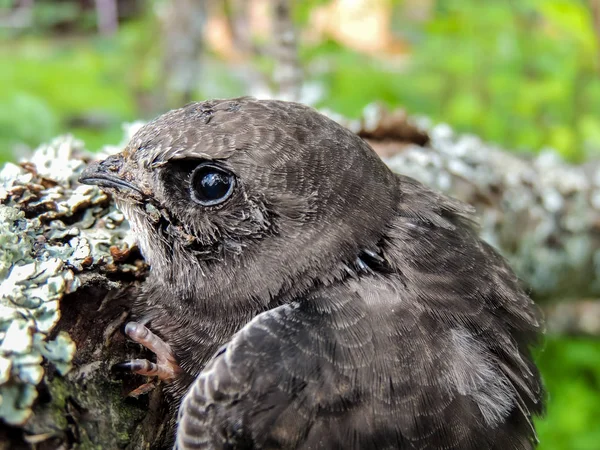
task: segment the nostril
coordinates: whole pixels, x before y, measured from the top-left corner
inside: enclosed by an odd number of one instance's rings
[[[101,164],[106,171],[114,172],[118,172],[122,167],[123,163],[123,159],[119,156],[115,155],[116,156],[110,156],[104,160]]]

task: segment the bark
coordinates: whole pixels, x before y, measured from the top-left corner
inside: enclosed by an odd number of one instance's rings
[[[73,368],[65,375],[59,375],[59,365],[48,357],[41,364],[45,374],[40,382],[34,383],[37,394],[31,417],[21,422],[14,418],[9,426],[0,406],[0,449],[34,448],[39,449],[102,448],[157,449],[169,431],[166,427],[166,406],[160,387],[143,377],[120,374],[111,369],[115,363],[144,355],[142,349],[126,340],[122,332],[135,291],[147,273],[147,269],[112,201],[99,191],[81,189],[75,181],[82,167],[79,144],[71,140],[60,140],[50,144],[43,159],[37,152],[33,162],[0,173],[0,202],[24,212],[24,221],[14,221],[14,233],[23,233],[27,224],[37,224],[31,235],[32,253],[18,257],[32,259],[42,264],[48,259],[44,249],[62,256],[69,249],[61,275],[71,282],[59,301],[61,317],[50,332],[32,331],[35,337],[48,343],[61,332],[67,332],[77,349],[71,362]],[[389,112],[377,107],[369,107],[360,121],[339,120],[367,140],[395,171],[410,175],[435,188],[474,204],[480,216],[482,235],[505,254],[535,295],[539,299],[593,298],[599,294],[600,246],[600,177],[595,161],[581,166],[569,165],[550,152],[531,157],[508,153],[473,136],[456,134],[448,125],[430,125],[424,120],[413,120],[400,111]],[[599,313],[597,303],[588,300],[573,307],[548,305],[550,328],[567,333],[598,333]],[[16,358],[8,379],[3,380],[0,372],[0,394],[6,397],[12,388],[26,386]],[[89,254],[78,254],[83,239],[89,241]],[[15,355],[2,353],[1,342],[0,355],[9,359]]]
[[[100,33],[107,36],[114,34],[118,28],[118,6],[116,0],[95,0],[97,20],[97,26]]]
[[[273,0],[273,40],[274,44],[273,57],[275,64],[275,68],[273,76],[276,86],[276,93],[277,97],[285,100],[298,101],[300,97],[303,76],[299,60],[298,53],[297,32],[293,23],[291,15],[291,0]]]
[[[202,71],[202,58],[204,47],[204,34],[209,0],[173,0],[160,5],[158,15],[161,25],[162,36],[161,79],[162,88],[160,94],[163,97],[158,100],[155,110],[160,111],[191,102],[200,87],[200,83]]]
[[[0,213],[2,217],[0,263],[0,449],[68,449],[72,448],[133,449],[155,448],[167,434],[164,403],[160,388],[144,377],[112,371],[113,364],[137,357],[152,357],[141,348],[126,341],[122,330],[137,288],[146,276],[148,269],[135,245],[127,223],[110,198],[102,192],[77,184],[77,176],[92,157],[83,151],[81,143],[71,138],[59,138],[35,152],[31,161],[17,166],[8,163],[0,173]],[[57,300],[60,308],[56,315],[53,306]],[[44,374],[40,382],[36,374]]]

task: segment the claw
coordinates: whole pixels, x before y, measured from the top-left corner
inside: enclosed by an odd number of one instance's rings
[[[133,360],[120,362],[112,366],[112,369],[116,371],[127,372],[133,372],[141,375],[152,376],[160,376],[161,370],[158,364],[157,364],[145,359],[135,359]]]
[[[115,364],[111,367],[111,371],[122,372],[134,372],[134,369],[132,368],[131,361],[125,361],[118,363]]]

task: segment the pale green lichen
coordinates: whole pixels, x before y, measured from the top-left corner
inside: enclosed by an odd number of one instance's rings
[[[433,125],[425,120],[421,120],[420,129],[427,133],[430,141],[425,145],[408,144],[401,151],[384,160],[392,170],[412,177],[438,190],[473,204],[477,207],[481,226],[480,235],[508,258],[513,268],[538,297],[573,295],[573,286],[579,278],[579,295],[596,295],[600,289],[600,264],[594,264],[595,253],[599,252],[597,234],[598,209],[593,207],[591,197],[600,190],[600,178],[594,187],[590,167],[566,164],[554,151],[546,150],[538,155],[524,158],[507,152],[472,135],[458,133],[446,124]]]
[[[76,346],[66,332],[56,333],[55,328],[60,318],[60,301],[64,295],[74,292],[80,285],[79,274],[85,270],[105,267],[111,272],[118,270],[125,272],[138,271],[139,267],[114,261],[110,249],[112,245],[134,247],[134,239],[124,218],[104,192],[93,186],[85,186],[77,183],[77,178],[91,158],[80,142],[70,137],[61,137],[38,149],[26,163],[16,164],[8,163],[0,171],[0,419],[12,425],[24,423],[32,413],[32,406],[37,396],[37,385],[42,381],[47,363],[52,364],[60,375],[69,371]]]

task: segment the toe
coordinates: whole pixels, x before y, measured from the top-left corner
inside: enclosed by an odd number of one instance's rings
[[[157,364],[144,359],[138,359],[125,362],[118,365],[124,370],[129,370],[140,375],[155,376],[164,381],[172,381],[181,371],[169,345],[151,331],[144,325],[138,322],[128,322],[125,327],[125,332],[129,338],[156,354]]]

